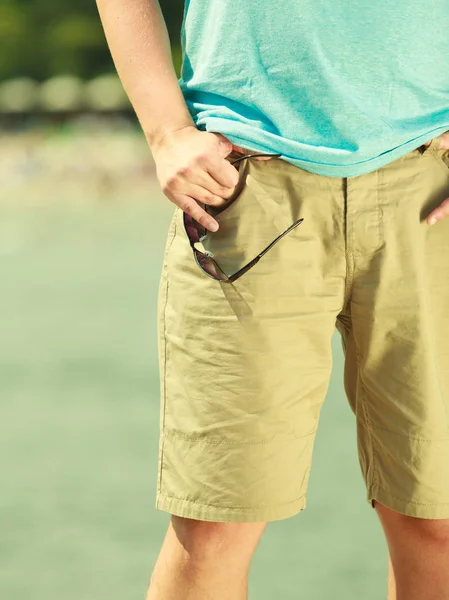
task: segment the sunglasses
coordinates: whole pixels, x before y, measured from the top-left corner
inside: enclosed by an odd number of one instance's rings
[[[263,250],[252,260],[233,274],[227,275],[220,267],[213,257],[212,253],[207,251],[200,251],[196,246],[197,243],[201,243],[210,233],[207,229],[195,220],[191,216],[184,212],[183,215],[184,227],[197,264],[204,274],[217,281],[228,283],[234,282],[256,265],[263,256],[278,242],[286,235],[300,224],[303,220],[302,218],[296,221],[286,230],[277,237]],[[278,157],[282,154],[253,153],[253,154],[243,155],[229,163],[233,165],[245,159],[261,156]]]

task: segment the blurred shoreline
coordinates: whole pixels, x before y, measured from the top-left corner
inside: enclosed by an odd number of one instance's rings
[[[0,203],[36,204],[66,201],[125,201],[129,198],[147,200],[159,187],[156,177],[154,161],[141,129],[134,118],[122,115],[82,114],[60,120],[28,119],[14,126],[10,123],[0,128]]]

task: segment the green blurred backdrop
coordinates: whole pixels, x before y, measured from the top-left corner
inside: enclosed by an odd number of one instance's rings
[[[0,599],[13,600],[30,596],[38,600],[142,599],[169,517],[154,510],[159,422],[156,328],[156,298],[164,244],[172,207],[158,187],[151,155],[129,108],[106,110],[59,111],[35,115],[23,100],[23,80],[40,86],[57,76],[85,82],[115,74],[93,1],[3,0],[0,6],[0,345],[1,434],[0,439]],[[378,600],[386,596],[386,551],[380,528],[367,502],[357,460],[354,420],[344,396],[342,381],[343,358],[338,337],[334,338],[334,371],[318,432],[307,510],[295,518],[268,526],[251,570],[251,599],[268,600],[277,597],[287,600]],[[174,47],[173,57],[179,71],[179,33],[183,2],[166,0],[162,5]]]
[[[53,76],[68,73],[84,78],[89,78],[113,70],[98,16],[95,2],[91,0],[79,0],[75,3],[69,0],[2,0],[0,7],[0,81],[11,77],[28,76],[41,81]],[[183,0],[164,0],[162,5],[168,29],[173,44],[177,67],[179,65],[179,31],[182,18]]]

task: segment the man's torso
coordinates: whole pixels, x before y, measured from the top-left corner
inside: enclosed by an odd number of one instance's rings
[[[348,2],[336,0],[282,0],[278,2],[258,0],[186,0],[182,34],[184,60],[180,84],[190,111],[199,129],[221,132],[235,144],[256,150],[279,153],[288,161],[312,172],[340,177],[359,175],[381,167],[449,128],[449,5],[443,0],[425,3],[420,0],[387,0]]]

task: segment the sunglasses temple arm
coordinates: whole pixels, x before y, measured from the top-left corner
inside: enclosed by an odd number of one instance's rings
[[[260,259],[262,257],[281,239],[300,224],[303,222],[303,217],[293,223],[290,227],[276,238],[257,256],[228,279],[233,282],[244,274],[256,264]]]
[[[259,153],[255,153],[243,155],[232,161],[231,162],[232,166],[233,165],[238,162],[248,158],[261,157],[267,157],[276,158],[282,156],[282,154],[277,154],[265,153],[261,152]]]

